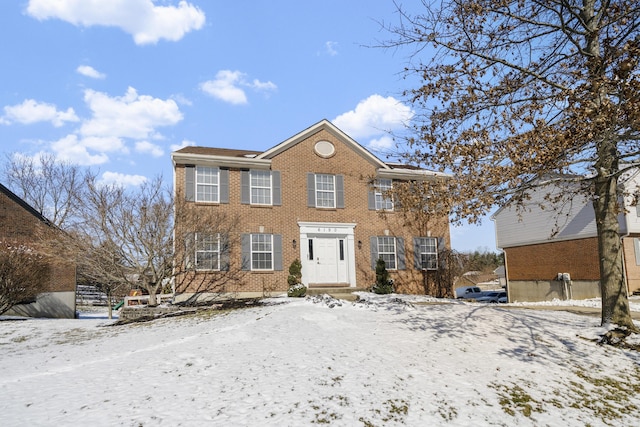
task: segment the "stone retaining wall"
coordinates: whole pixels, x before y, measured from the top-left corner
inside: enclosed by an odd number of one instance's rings
[[[168,314],[172,314],[181,311],[180,307],[125,307],[120,311],[119,318],[122,320],[129,320],[138,319],[144,317],[156,317]]]

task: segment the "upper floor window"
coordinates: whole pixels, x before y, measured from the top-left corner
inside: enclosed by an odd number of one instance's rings
[[[334,175],[316,174],[315,178],[316,194],[316,207],[335,208],[335,179]]]
[[[327,208],[344,208],[344,179],[342,175],[320,174],[308,173],[307,185],[308,189],[308,206],[312,207]]]
[[[250,174],[250,182],[251,204],[256,204],[271,205],[271,175],[270,171],[252,170]]]
[[[414,239],[415,268],[423,270],[433,270],[437,269],[438,262],[437,259],[437,239],[433,237],[418,237]]]
[[[375,210],[381,210],[392,211],[394,208],[393,200],[390,194],[392,187],[392,179],[377,179],[374,186],[375,206]]]
[[[215,167],[196,166],[196,202],[211,202],[215,203],[219,202],[219,169]]]
[[[220,234],[195,233],[195,266],[197,270],[220,270],[220,257],[221,251]]]
[[[225,168],[220,168],[213,166],[185,165],[185,200],[190,201],[209,203],[229,203],[229,169]]]
[[[246,170],[241,172],[241,201],[243,204],[262,205],[281,205],[281,195],[280,172],[268,170],[253,170]]]

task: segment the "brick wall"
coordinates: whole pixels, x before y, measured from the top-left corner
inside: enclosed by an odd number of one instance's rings
[[[597,238],[588,238],[576,240],[546,243],[504,249],[506,256],[509,280],[554,280],[558,273],[569,273],[572,280],[600,280],[598,256]]]
[[[42,237],[45,233],[51,235],[56,233],[51,233],[52,229],[47,225],[38,217],[17,202],[2,191],[0,191],[0,240],[12,242],[25,245],[36,248],[41,247],[42,243]],[[43,292],[61,292],[70,291],[75,292],[75,267],[73,263],[69,263],[62,261],[50,262],[51,270],[50,278],[43,288]]]
[[[427,235],[425,230],[421,231],[405,227],[401,213],[390,213],[383,217],[377,212],[368,209],[368,198],[369,180],[376,176],[376,167],[359,152],[343,142],[331,132],[323,129],[279,154],[272,159],[271,169],[281,172],[282,205],[265,207],[240,204],[240,170],[231,169],[229,175],[230,192],[228,204],[215,205],[197,204],[196,209],[217,209],[238,213],[241,219],[239,233],[259,233],[262,226],[264,233],[282,234],[283,247],[283,271],[253,272],[242,277],[235,288],[229,283],[225,291],[260,292],[267,288],[274,291],[287,291],[288,268],[293,260],[300,257],[300,230],[297,221],[310,222],[355,223],[354,242],[361,241],[361,248],[355,247],[356,274],[358,287],[369,287],[375,282],[375,273],[371,268],[369,241],[370,236],[383,236],[387,229],[390,236],[404,237],[407,270],[390,273],[400,292],[413,293],[424,293],[422,273],[413,269],[413,237]],[[307,203],[307,172],[344,175],[345,208],[331,209],[308,208]],[[450,247],[448,219],[444,218],[434,222],[433,227],[428,230],[433,237],[443,237],[446,247]],[[322,140],[332,142],[337,150],[331,158],[323,158],[314,153],[314,144]],[[175,168],[176,184],[179,190],[184,189],[185,175],[184,165],[177,164]],[[231,251],[231,266],[237,268],[241,258],[240,249],[237,244]],[[297,248],[292,247],[294,238],[297,242]]]

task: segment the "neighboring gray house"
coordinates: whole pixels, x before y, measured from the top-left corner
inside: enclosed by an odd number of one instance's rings
[[[491,218],[495,223],[497,247],[504,251],[507,289],[510,301],[539,301],[557,299],[580,299],[600,297],[599,284],[600,274],[597,241],[597,232],[592,201],[581,195],[570,197],[571,184],[555,182],[531,192],[531,198],[519,209],[514,206],[508,205],[498,210]],[[632,196],[625,198],[625,211],[619,215],[620,230],[624,253],[626,282],[630,294],[640,290],[640,209],[635,206]],[[640,173],[637,169],[623,180],[625,186],[632,193],[640,182]],[[544,199],[549,192],[560,199]]]

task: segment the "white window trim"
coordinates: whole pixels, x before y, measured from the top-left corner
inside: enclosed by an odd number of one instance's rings
[[[420,265],[423,271],[424,270],[437,270],[438,262],[438,247],[437,238],[433,237],[419,237],[420,241],[421,240],[419,256],[420,256]],[[423,267],[422,259],[422,255],[435,255],[435,267]],[[423,252],[422,249],[422,240],[432,240],[435,244],[434,243],[435,251],[433,252]],[[427,246],[426,244],[425,247]]]
[[[195,175],[195,201],[203,203],[219,203],[220,199],[220,169],[216,167],[202,166],[196,166]],[[199,199],[199,186],[215,187],[218,190],[215,192],[216,196],[215,200],[203,200]],[[215,174],[217,183],[213,184],[209,183],[202,183],[198,181],[199,174],[198,171],[206,168],[213,171],[213,174]]]
[[[395,266],[391,268],[387,264],[386,266],[386,270],[396,271],[398,266],[397,245],[397,240],[395,237],[381,236],[377,236],[377,244],[378,258],[382,258],[383,254],[387,255],[392,254],[393,256]],[[393,243],[393,252],[385,252],[381,251],[381,239],[390,239]]]
[[[205,233],[195,233],[194,239],[195,239],[194,255],[195,267],[196,271],[220,271],[221,261],[221,238],[220,233],[211,234]],[[217,268],[198,268],[198,253],[217,253]],[[217,250],[205,250],[199,248],[199,235],[204,237],[205,236],[215,236],[215,240],[217,240]]]
[[[393,190],[393,179],[377,179],[375,183],[374,189],[375,205],[375,210],[380,211],[394,211],[394,203],[392,197],[384,193]],[[381,181],[385,181],[384,190],[381,190]],[[390,204],[390,208],[385,207],[388,204]],[[387,181],[390,185],[385,185]]]
[[[316,198],[315,202],[315,206],[320,209],[336,209],[336,196],[337,198],[336,189],[336,176],[331,174],[314,174],[315,182],[315,194]],[[318,177],[320,176],[331,177],[333,190],[318,190]],[[320,206],[319,201],[319,197],[318,197],[320,193],[332,194],[332,199],[333,203],[332,206]]]
[[[255,234],[250,234],[250,249],[251,267],[251,271],[274,271],[274,257],[275,259],[273,234],[259,233]],[[254,255],[259,253],[271,253],[271,268],[254,268]],[[254,251],[253,246],[255,236],[269,236],[271,249],[268,251]]]
[[[273,203],[273,176],[271,172],[272,171],[250,170],[249,175],[249,192],[250,204],[253,205],[271,206]],[[269,183],[268,187],[262,186],[253,186],[253,173],[266,172],[269,174]],[[269,199],[268,203],[261,203],[254,201],[254,196],[253,191],[254,187],[256,189],[269,189]]]

